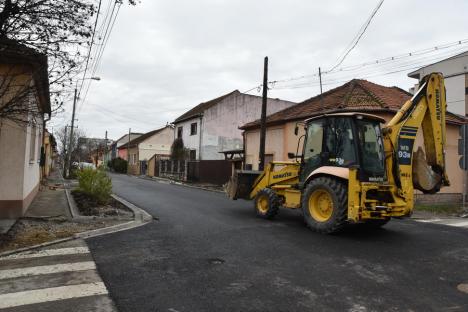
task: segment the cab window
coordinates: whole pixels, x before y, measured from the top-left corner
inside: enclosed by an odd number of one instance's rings
[[[355,141],[353,135],[351,118],[334,118],[329,120],[326,129],[326,142],[325,146],[326,150],[326,157],[325,162],[333,166],[348,167],[357,163],[355,148]]]
[[[306,143],[304,147],[304,160],[307,161],[312,158],[319,158],[322,151],[323,137],[323,128],[324,120],[316,120],[318,121],[313,121],[308,125],[307,134],[307,139]]]

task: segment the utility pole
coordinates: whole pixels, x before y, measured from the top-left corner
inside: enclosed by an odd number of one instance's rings
[[[107,138],[108,132],[106,129],[105,134],[105,140],[104,155],[103,154],[104,168],[108,167],[107,166]]]
[[[319,73],[320,89],[320,93],[321,107],[323,111],[324,107],[322,92],[322,80],[321,69],[319,66]]]
[[[68,127],[68,123],[65,127],[64,140],[64,145],[63,147],[64,151],[63,168],[63,176],[66,177],[67,160],[68,158],[67,141],[67,132],[69,125]]]
[[[265,154],[266,127],[267,102],[268,82],[268,57],[265,57],[264,62],[264,66],[263,89],[262,101],[261,122],[260,140],[259,157],[259,170],[262,171],[264,170]]]
[[[322,78],[321,71],[321,67],[319,67],[318,70],[319,70],[319,74],[320,88],[320,93],[322,96]]]
[[[131,128],[129,128],[128,136],[127,149],[127,166],[129,165],[130,161],[130,157],[129,148],[130,144],[129,144],[130,142]]]
[[[72,167],[71,158],[72,151],[73,137],[74,127],[75,115],[77,96],[77,89],[75,86],[74,96],[73,107],[71,123],[70,136],[69,148],[68,153],[68,171],[66,176],[68,177]]]

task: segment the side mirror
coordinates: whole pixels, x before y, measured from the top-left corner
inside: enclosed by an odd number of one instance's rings
[[[288,155],[288,159],[295,159],[296,157],[296,155],[294,153],[290,152],[288,152],[287,157]]]
[[[297,137],[299,129],[297,125],[296,124],[294,131],[294,133]]]

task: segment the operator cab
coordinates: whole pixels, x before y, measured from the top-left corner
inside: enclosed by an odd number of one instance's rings
[[[300,173],[300,184],[304,183],[308,176],[316,169],[323,166],[346,167],[344,168],[359,167],[359,180],[363,182],[382,182],[386,180],[384,147],[380,124],[385,122],[384,119],[374,115],[359,113],[337,113],[322,115],[305,120],[305,139],[303,147],[302,159]]]

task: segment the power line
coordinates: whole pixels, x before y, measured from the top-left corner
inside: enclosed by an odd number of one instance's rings
[[[104,36],[102,43],[101,49],[99,50],[92,73],[92,76],[94,76],[101,63],[102,58],[103,54],[108,42],[116,21],[119,12],[122,4],[123,3],[115,1],[114,4]],[[90,86],[92,82],[90,81],[87,86],[85,94],[82,101],[81,102],[79,108],[79,113],[84,105]],[[113,13],[116,5],[117,3],[118,5],[117,10],[112,20]]]
[[[355,78],[356,74],[366,70],[375,73],[375,70],[386,66],[386,70],[399,67],[405,64],[417,64],[423,62],[426,66],[429,61],[439,61],[448,57],[453,57],[454,54],[464,51],[467,47],[468,39],[463,39],[431,47],[395,55],[344,67],[338,69],[331,72],[329,71],[322,72],[322,75],[326,75],[330,76],[339,75],[346,72],[353,73],[350,79]],[[318,73],[306,74],[299,76],[276,80],[270,81],[269,84],[272,85],[293,81],[301,80],[309,78],[315,78],[318,83]],[[243,92],[246,93],[262,87],[262,85],[258,85]],[[278,86],[274,89],[288,89],[289,87]],[[311,85],[311,83],[303,83],[307,85]]]
[[[86,75],[88,68],[90,58],[92,50],[94,43],[94,39],[98,22],[101,6],[102,0],[99,0],[98,8],[95,22],[91,40],[90,46],[87,58],[86,59],[86,63],[84,72],[81,85],[78,93],[78,98],[81,93],[81,91],[83,87]]]
[[[348,55],[355,47],[358,43],[364,34],[371,22],[373,18],[376,14],[382,5],[384,1],[385,0],[380,0],[380,1],[377,6],[373,11],[370,16],[361,28],[358,33],[352,41],[344,54],[339,60],[329,71],[332,71],[337,67],[342,64],[345,59]]]

